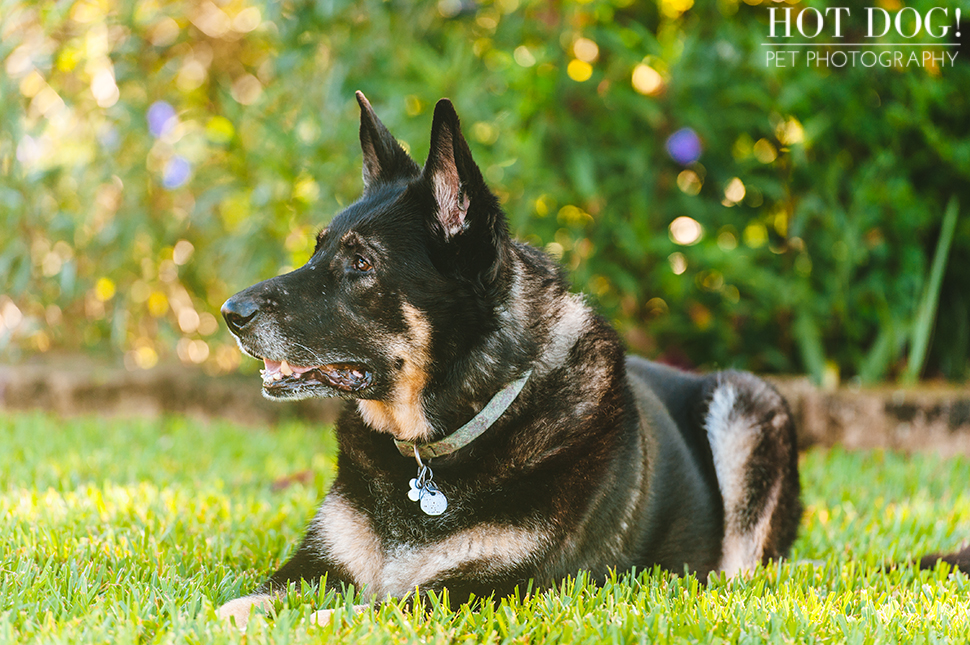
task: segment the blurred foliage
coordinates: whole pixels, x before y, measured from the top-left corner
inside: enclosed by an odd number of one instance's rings
[[[62,350],[119,351],[133,370],[173,357],[223,372],[239,364],[239,353],[216,321],[221,301],[240,288],[305,262],[316,230],[361,192],[355,89],[363,89],[389,127],[421,162],[427,151],[431,108],[441,95],[454,99],[477,160],[507,210],[514,232],[560,258],[578,285],[616,322],[633,350],[677,364],[876,380],[898,377],[905,368],[920,301],[925,299],[946,202],[953,196],[970,208],[970,66],[815,68],[765,66],[767,8],[756,0],[697,3],[688,0],[563,2],[442,0],[436,3],[366,0],[68,1],[41,3],[0,0],[0,353],[13,360],[27,353]],[[937,294],[938,310],[924,376],[965,379],[970,362],[970,216],[958,219]],[[924,12],[935,4],[914,2]]]

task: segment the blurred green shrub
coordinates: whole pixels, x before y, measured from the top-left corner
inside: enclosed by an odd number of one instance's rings
[[[619,326],[633,350],[674,363],[880,380],[902,373],[949,197],[970,206],[970,66],[915,68],[768,68],[763,57],[768,11],[755,0],[695,4],[690,0],[565,2],[440,0],[436,3],[384,1],[81,0],[53,3],[0,0],[0,352],[12,360],[26,352],[64,350],[121,351],[132,369],[171,357],[225,371],[239,364],[239,353],[216,321],[221,302],[236,290],[307,260],[315,230],[360,194],[355,89],[364,90],[388,125],[421,162],[426,153],[431,107],[441,95],[454,99],[479,164],[505,205],[515,232],[560,258],[576,281]],[[939,310],[926,375],[966,379],[970,362],[970,217],[957,222],[938,294]]]

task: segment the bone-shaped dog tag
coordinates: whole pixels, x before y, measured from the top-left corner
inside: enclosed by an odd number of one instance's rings
[[[412,478],[409,482],[410,489],[408,493],[408,497],[410,501],[414,502],[419,501],[421,492],[418,486],[418,481],[416,478]]]

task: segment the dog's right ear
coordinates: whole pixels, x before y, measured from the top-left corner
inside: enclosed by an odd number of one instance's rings
[[[459,119],[454,106],[449,99],[441,99],[436,105],[433,117],[429,155],[422,173],[422,183],[433,205],[426,220],[432,237],[438,245],[440,252],[436,254],[443,266],[450,262],[452,270],[456,270],[487,288],[497,284],[496,280],[505,264],[509,250],[509,239],[506,219],[496,198],[488,188],[462,133]]]
[[[356,97],[361,109],[360,138],[363,155],[363,168],[362,172],[365,194],[378,184],[414,177],[420,173],[420,169],[375,114],[369,102],[361,91],[356,91]]]

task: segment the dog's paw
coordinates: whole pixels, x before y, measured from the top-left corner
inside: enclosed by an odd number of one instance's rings
[[[321,626],[328,625],[337,609],[327,609],[325,610],[319,610],[310,615],[309,621],[312,625]],[[353,605],[353,613],[357,614],[370,607],[370,605]]]
[[[273,604],[273,597],[265,594],[254,595],[238,598],[223,604],[216,612],[219,619],[226,621],[240,629],[245,629],[252,611],[254,608],[268,613],[272,610]]]
[[[319,610],[311,614],[309,620],[312,625],[321,626],[328,625],[335,610],[331,609],[326,609],[324,610]]]

